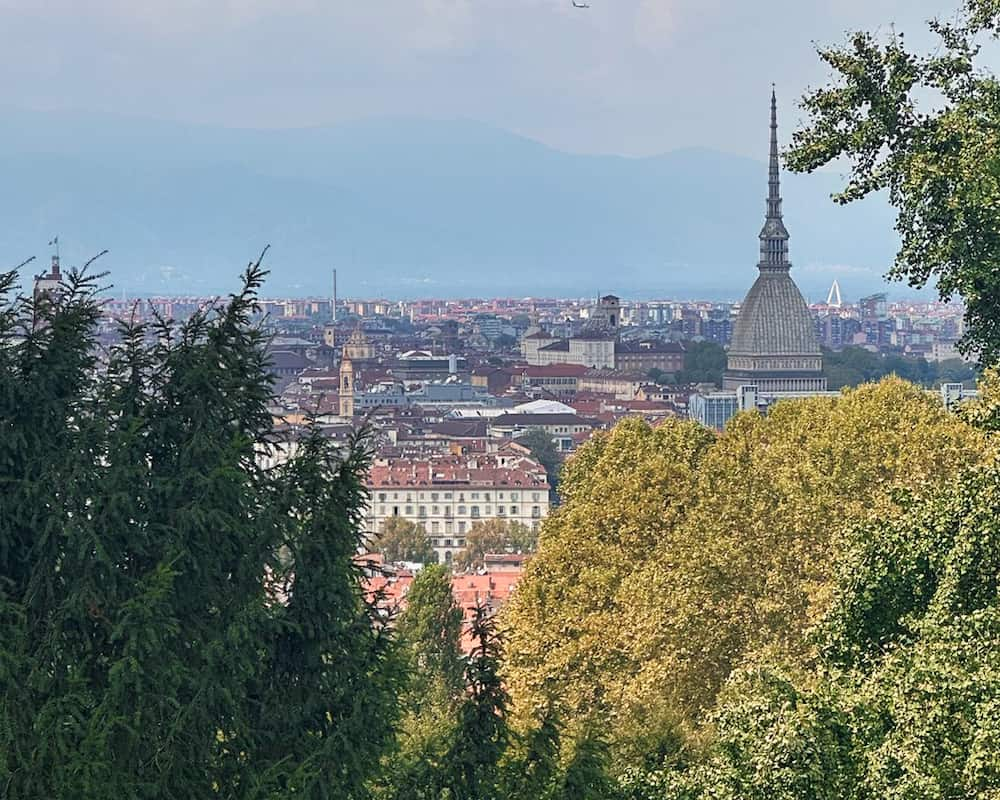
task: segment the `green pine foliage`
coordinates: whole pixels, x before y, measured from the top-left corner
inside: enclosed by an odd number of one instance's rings
[[[374,787],[375,796],[389,800],[436,800],[439,794],[437,774],[451,742],[464,689],[464,659],[461,652],[462,612],[453,599],[450,572],[444,564],[424,567],[416,576],[407,595],[407,607],[400,616],[397,629],[407,663],[408,683],[399,701],[402,711],[396,747],[384,760],[384,773]]]
[[[438,684],[450,696],[457,696],[463,688],[463,662],[459,644],[462,626],[462,612],[453,599],[450,570],[444,564],[424,567],[416,576],[407,595],[407,608],[399,619],[398,631],[410,662],[410,689],[418,696],[425,696]]]
[[[477,606],[471,625],[471,633],[475,646],[465,669],[467,695],[458,710],[458,723],[454,731],[452,743],[443,761],[440,779],[450,798],[457,800],[500,800],[501,771],[500,765],[511,739],[507,718],[509,698],[500,675],[501,643],[496,631],[495,621],[483,606]]]
[[[287,465],[265,472],[255,458],[271,429],[264,335],[249,322],[264,273],[258,262],[247,269],[242,290],[184,323],[128,324],[101,368],[94,330],[99,313],[95,280],[73,272],[61,296],[34,302],[13,297],[13,276],[0,282],[7,298],[0,307],[0,708],[0,794],[8,798],[359,797],[391,734],[399,669],[393,643],[360,595],[359,576],[352,564],[365,494],[361,477],[368,458],[364,436],[340,453],[314,432]]]
[[[615,791],[609,772],[610,756],[608,746],[597,731],[590,730],[585,732],[576,742],[574,750],[560,782],[559,797],[567,800],[574,798],[581,800],[609,800]]]
[[[512,744],[522,746],[523,752],[515,754],[508,750],[508,759],[504,766],[505,776],[505,796],[512,799],[519,798],[526,800],[558,800],[558,785],[561,775],[559,763],[562,734],[561,725],[551,704],[525,736],[515,738]]]

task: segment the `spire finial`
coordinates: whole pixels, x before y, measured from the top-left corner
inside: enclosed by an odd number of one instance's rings
[[[782,220],[780,189],[780,166],[777,133],[777,107],[775,86],[772,82],[768,184],[765,225],[760,235],[760,269],[788,269],[787,248],[788,234]]]
[[[780,168],[777,135],[777,116],[776,93],[772,83],[769,167],[769,189],[767,211],[767,219],[781,218],[780,194]]]

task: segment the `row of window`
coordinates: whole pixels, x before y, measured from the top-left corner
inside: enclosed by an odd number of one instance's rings
[[[431,521],[429,528],[427,522],[421,522],[417,523],[424,532],[432,536],[442,534],[440,533],[449,534],[456,533],[460,536],[464,536],[467,531],[469,524],[465,521],[458,521],[456,527],[451,520],[444,521],[443,530],[440,521]],[[532,529],[538,530],[540,518],[535,518],[532,523]],[[383,520],[379,527],[384,531],[385,520]],[[436,539],[433,546],[439,546]],[[464,546],[459,539],[459,546]],[[451,546],[447,544],[444,546]]]
[[[530,384],[537,386],[566,385],[575,386],[579,380],[574,377],[539,377],[530,379]]]
[[[492,500],[490,492],[470,492],[470,500],[477,500],[481,499],[487,501]],[[417,499],[422,500],[426,499],[425,495],[429,494],[431,502],[439,501],[439,493],[435,492],[425,493],[420,491],[417,495]],[[516,500],[520,499],[519,491],[508,492],[510,500]],[[384,492],[379,492],[378,496],[379,502],[385,502],[388,498],[388,493]],[[444,500],[449,500],[453,499],[453,492],[440,493]],[[536,502],[540,500],[540,492],[532,492],[532,499]],[[505,492],[497,492],[496,500],[505,500]],[[460,502],[465,500],[465,492],[459,492],[457,498]],[[392,492],[392,499],[396,500],[400,499],[400,492]],[[407,492],[406,499],[411,499],[412,493]]]
[[[463,517],[467,515],[476,518],[483,516],[489,517],[493,515],[491,506],[485,506],[483,515],[480,515],[480,506],[472,506],[468,508],[461,504],[457,509],[457,516]],[[521,507],[515,505],[507,506],[497,506],[497,516],[503,517],[508,515],[508,510],[510,516],[519,516]],[[409,518],[414,517],[414,505],[402,506],[402,516]],[[427,506],[417,506],[416,515],[420,519],[428,517]],[[531,507],[531,517],[536,518],[541,518],[541,507],[536,505]],[[443,509],[443,515],[446,519],[452,517],[452,508],[446,505]],[[432,506],[430,512],[431,516],[441,516],[440,506]],[[391,506],[391,516],[401,516],[400,506]],[[379,515],[384,517],[387,513],[387,506],[379,506]]]
[[[465,547],[465,540],[460,538],[455,540],[453,546],[453,539],[447,538],[443,540],[439,539],[432,539],[432,546],[437,547],[450,547],[455,546],[461,548]]]

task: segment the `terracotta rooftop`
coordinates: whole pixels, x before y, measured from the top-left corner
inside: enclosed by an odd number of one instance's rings
[[[473,458],[443,454],[414,458],[394,458],[375,463],[370,469],[367,484],[370,489],[398,487],[440,487],[459,486],[496,487],[505,486],[549,490],[545,469],[532,459],[523,456],[499,455],[479,455]]]

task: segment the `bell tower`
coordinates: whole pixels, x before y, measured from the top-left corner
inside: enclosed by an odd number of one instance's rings
[[[354,417],[354,398],[355,384],[353,364],[349,357],[345,355],[341,362],[340,371],[339,414],[342,417]]]

